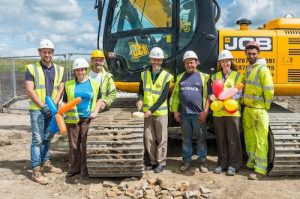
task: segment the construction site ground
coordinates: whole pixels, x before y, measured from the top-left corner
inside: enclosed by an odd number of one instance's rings
[[[31,180],[30,147],[31,140],[30,123],[29,115],[1,113],[0,116],[0,194],[1,198],[20,198],[24,199],[31,198],[70,198],[74,199],[79,198],[107,198],[107,188],[102,186],[104,181],[109,181],[118,184],[124,180],[124,178],[92,178],[88,181],[80,181],[78,176],[67,180],[65,176],[68,169],[67,155],[61,154],[52,154],[52,160],[55,165],[63,170],[63,174],[46,174],[50,181],[49,185],[39,185]],[[187,181],[191,184],[196,185],[201,185],[211,191],[207,194],[208,198],[294,198],[300,198],[300,176],[265,177],[264,179],[256,181],[252,181],[248,179],[250,171],[245,168],[241,169],[236,176],[232,177],[227,176],[223,173],[218,175],[212,172],[216,165],[216,148],[213,142],[208,142],[208,162],[209,172],[204,174],[199,172],[195,161],[191,172],[184,173],[180,173],[178,168],[181,164],[181,141],[170,139],[169,141],[167,167],[163,173],[155,174],[151,171],[146,171],[141,179],[130,179],[137,184],[141,184],[149,179],[158,177],[164,180],[167,186],[173,187],[179,181]],[[300,113],[300,97],[276,97],[276,101],[281,105]],[[128,198],[123,193],[117,198]]]

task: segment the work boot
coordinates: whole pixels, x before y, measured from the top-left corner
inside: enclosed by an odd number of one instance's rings
[[[159,164],[158,165],[154,170],[154,173],[159,173],[164,171],[165,169],[165,165]]]
[[[199,160],[199,166],[200,172],[205,173],[209,172],[208,171],[207,165],[205,160],[201,160],[200,162]]]
[[[186,162],[178,169],[182,172],[186,172],[190,170],[192,166],[192,164],[188,162]]]
[[[32,178],[33,181],[38,183],[42,185],[47,185],[49,182],[48,178],[42,175],[41,169],[39,166],[34,168],[33,167]]]
[[[254,172],[249,175],[249,179],[254,180],[259,180],[263,178],[264,176],[265,178],[265,175],[255,172]]]
[[[47,161],[43,163],[42,168],[44,172],[48,172],[57,174],[61,174],[62,172],[63,171],[59,168],[54,167],[48,159]]]

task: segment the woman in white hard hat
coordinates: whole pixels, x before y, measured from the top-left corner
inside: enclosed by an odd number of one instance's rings
[[[73,176],[77,174],[81,174],[81,180],[88,180],[89,177],[87,167],[86,156],[86,152],[87,134],[89,126],[91,119],[95,118],[99,112],[101,99],[101,92],[99,92],[99,83],[94,80],[88,78],[87,74],[87,70],[89,66],[88,62],[83,58],[79,58],[74,61],[72,69],[74,70],[75,75],[75,79],[70,80],[66,82],[65,86],[65,90],[63,98],[63,103],[70,101],[77,97],[81,97],[81,102],[76,106],[72,109],[66,113],[65,121],[67,126],[69,142],[69,170],[66,177],[68,178]]]
[[[229,112],[224,107],[219,110],[213,110],[213,119],[216,138],[218,151],[218,166],[215,168],[214,173],[219,174],[227,170],[226,174],[230,176],[234,176],[239,169],[242,163],[242,152],[240,134],[240,115],[241,117],[239,99],[242,97],[241,89],[237,94],[232,97],[236,102],[238,108],[234,112]],[[224,83],[224,90],[232,88],[237,84],[243,82],[244,76],[237,71],[231,52],[227,50],[223,50],[219,53],[218,60],[218,72],[212,76],[212,83],[217,80],[222,80]],[[210,96],[212,101],[218,100],[214,94]]]
[[[154,170],[155,174],[164,171],[166,165],[167,147],[168,133],[167,135],[168,119],[168,106],[167,101],[169,86],[173,76],[161,67],[164,57],[164,53],[162,49],[158,47],[154,47],[150,52],[149,57],[151,68],[141,73],[141,80],[139,88],[138,102],[136,104],[138,110],[143,110],[145,119],[144,120],[145,142],[145,149],[149,158],[150,163],[146,165],[146,170]]]

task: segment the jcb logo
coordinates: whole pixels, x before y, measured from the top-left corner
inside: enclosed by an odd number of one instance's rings
[[[272,51],[273,38],[271,37],[233,37],[225,36],[224,39],[224,49],[226,49],[232,51],[240,51],[238,50],[244,51],[245,49],[246,44],[251,41],[255,41],[259,44],[262,51]]]
[[[149,54],[148,48],[146,44],[139,44],[131,42],[129,42],[130,49],[131,53],[132,59],[136,59],[140,57],[145,56]]]

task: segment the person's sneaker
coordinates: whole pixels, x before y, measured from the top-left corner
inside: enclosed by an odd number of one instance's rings
[[[192,165],[190,164],[192,163],[186,162],[178,169],[182,172],[185,172],[191,169]]]
[[[33,181],[38,183],[42,185],[47,185],[49,182],[48,178],[42,175],[40,167],[38,166],[39,167],[35,167],[33,170],[32,175],[32,179]]]
[[[47,161],[43,163],[42,168],[44,172],[49,172],[57,174],[61,174],[62,172],[63,171],[59,168],[54,167],[48,159]]]
[[[158,165],[152,164],[148,165],[145,165],[145,171],[154,170],[157,166]]]
[[[264,176],[265,178],[265,175],[255,172],[254,172],[249,175],[249,179],[254,180],[259,180],[263,178]]]
[[[71,171],[67,172],[66,177],[66,178],[70,178],[80,173],[78,172],[69,172]]]
[[[158,165],[154,170],[154,173],[159,173],[164,171],[165,167],[165,165],[159,164]]]
[[[209,172],[208,171],[208,170],[207,166],[206,161],[203,161],[199,162],[199,164],[200,172],[205,173]]]
[[[218,167],[214,169],[213,173],[217,174],[221,174],[223,171],[222,167]]]
[[[229,176],[234,176],[236,173],[236,169],[232,167],[229,167],[226,174]]]

